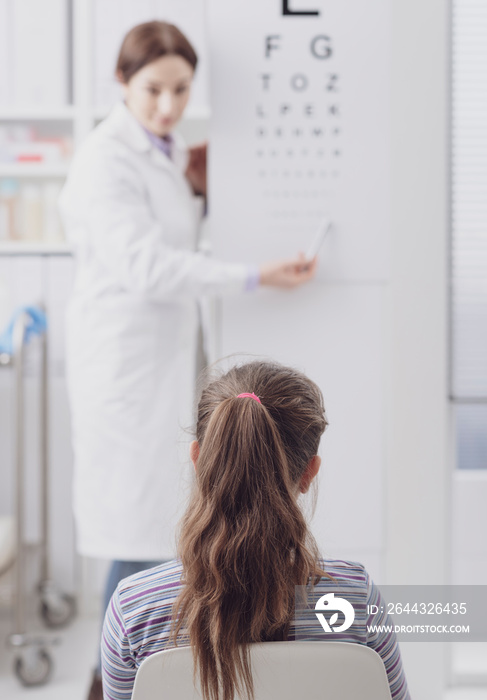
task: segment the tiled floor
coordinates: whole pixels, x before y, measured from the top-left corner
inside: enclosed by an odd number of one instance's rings
[[[95,657],[95,652],[98,641],[98,620],[94,618],[79,618],[68,628],[57,633],[47,632],[39,627],[40,633],[60,637],[60,644],[52,648],[52,654],[55,664],[53,677],[48,685],[31,688],[22,688],[12,671],[12,653],[6,650],[4,643],[8,633],[9,623],[5,615],[0,615],[0,700],[85,700]],[[445,695],[444,700],[487,700],[487,687],[485,688],[452,689]],[[480,660],[482,661],[487,650],[480,645],[475,645],[472,649],[464,654],[464,658],[459,657],[459,662],[465,670],[472,670],[472,666]]]

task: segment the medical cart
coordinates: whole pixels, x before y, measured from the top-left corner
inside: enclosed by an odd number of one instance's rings
[[[46,634],[28,633],[26,625],[26,546],[24,529],[26,480],[25,475],[25,417],[24,404],[25,382],[25,350],[31,318],[27,311],[21,311],[12,326],[12,349],[10,353],[0,354],[0,366],[12,368],[14,381],[13,415],[14,419],[15,512],[14,521],[15,536],[14,579],[14,608],[13,631],[9,638],[9,643],[14,652],[14,673],[25,686],[34,686],[47,682],[51,675],[53,666],[50,648],[57,640]],[[49,428],[48,391],[47,332],[45,326],[39,337],[41,348],[40,373],[40,404],[39,409],[40,431],[40,467],[41,471],[40,488],[41,514],[40,569],[39,582],[37,588],[40,604],[39,612],[44,624],[50,628],[64,627],[75,615],[75,602],[73,597],[60,591],[51,579],[50,570],[49,525],[49,455],[48,434]]]

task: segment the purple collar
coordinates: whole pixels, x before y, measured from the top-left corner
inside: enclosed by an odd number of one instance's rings
[[[169,134],[163,137],[158,136],[147,129],[141,124],[144,131],[148,137],[150,141],[157,149],[161,151],[171,160],[171,153],[174,140],[171,134]]]

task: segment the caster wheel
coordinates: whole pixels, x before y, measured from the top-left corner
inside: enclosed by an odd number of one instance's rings
[[[14,666],[14,671],[16,676],[24,686],[35,686],[44,684],[49,680],[52,674],[53,666],[52,660],[48,652],[41,648],[32,650],[15,659]]]
[[[47,627],[52,628],[58,628],[63,627],[71,621],[75,615],[76,610],[75,599],[71,596],[67,594],[59,594],[55,595],[50,595],[48,600],[46,599],[41,601],[40,614]]]

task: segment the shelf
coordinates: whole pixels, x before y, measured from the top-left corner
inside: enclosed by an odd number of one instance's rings
[[[0,256],[7,255],[13,255],[17,256],[22,255],[64,255],[68,256],[72,254],[72,248],[66,243],[53,243],[38,241],[0,241]]]
[[[57,121],[63,121],[72,120],[75,115],[75,108],[71,105],[55,108],[38,108],[20,107],[4,108],[0,107],[0,121],[42,121],[46,120]]]
[[[67,176],[69,164],[65,163],[59,164],[37,163],[0,163],[0,177],[18,178],[23,177],[42,177],[58,177],[63,178]]]

